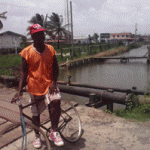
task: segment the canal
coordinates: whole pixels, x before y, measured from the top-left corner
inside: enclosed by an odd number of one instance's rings
[[[136,89],[139,90],[146,90],[149,88],[150,82],[149,71],[150,73],[150,65],[147,64],[147,60],[145,59],[131,59],[133,60],[129,60],[129,62],[125,63],[121,63],[120,60],[108,60],[104,62],[99,62],[77,67],[70,70],[71,78],[72,82],[89,84],[114,88],[119,88],[132,89],[133,86],[138,88]],[[142,47],[130,50],[130,51],[125,53],[119,56],[144,56],[147,52],[147,45],[142,46]],[[84,104],[89,102],[88,98],[87,98],[76,96],[65,94],[61,95],[67,99],[79,102],[79,104]],[[59,80],[67,81],[67,71],[65,70],[60,70]],[[115,105],[115,107],[120,107],[120,105]]]

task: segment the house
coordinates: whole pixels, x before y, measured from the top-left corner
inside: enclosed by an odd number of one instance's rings
[[[110,33],[101,33],[100,36],[100,42],[104,43],[108,43],[109,40],[108,40],[110,37]]]
[[[87,38],[76,38],[78,39],[73,39],[74,44],[80,44],[78,43],[85,44],[89,43],[89,39]]]
[[[147,35],[141,35],[139,39],[141,40],[139,41],[144,41],[148,42],[149,40],[149,36]]]
[[[110,38],[107,40],[112,41],[114,40],[126,42],[131,42],[135,40],[135,38],[134,38],[132,33],[110,33]]]
[[[0,49],[7,49],[20,48],[20,44],[24,38],[25,40],[26,38],[26,36],[20,34],[10,31],[5,31],[7,32],[0,33]]]
[[[106,43],[110,42],[108,43],[110,43],[122,41],[123,42],[131,42],[135,40],[135,38],[132,33],[101,33],[100,36],[100,41]]]

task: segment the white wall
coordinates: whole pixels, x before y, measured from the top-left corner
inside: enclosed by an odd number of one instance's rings
[[[18,47],[20,47],[20,44],[21,40],[19,36],[15,35],[2,35],[4,36],[0,36],[0,49],[5,48],[15,48],[15,46]]]

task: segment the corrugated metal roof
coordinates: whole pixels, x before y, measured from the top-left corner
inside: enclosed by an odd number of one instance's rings
[[[25,36],[11,31],[5,31],[7,32],[0,33],[0,36],[7,35],[15,35],[23,37],[27,37]]]

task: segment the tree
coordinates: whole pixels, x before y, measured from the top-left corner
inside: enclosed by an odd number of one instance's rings
[[[0,18],[5,19],[6,19],[8,18],[4,15],[8,12],[6,11],[2,13],[0,13]],[[0,21],[0,29],[4,28],[3,27],[3,24],[1,20]]]
[[[70,32],[64,28],[67,26],[68,26],[68,24],[63,26],[62,27],[63,21],[63,17],[58,15],[59,14],[57,14],[53,12],[51,16],[47,18],[51,19],[50,20],[50,21],[47,25],[47,30],[55,35],[55,38],[57,35],[58,39],[58,50],[59,48],[59,41],[62,37],[63,36],[67,37],[68,36],[70,35]]]
[[[92,37],[89,35],[88,34],[88,39],[90,45],[91,43]]]
[[[95,42],[96,40],[96,43],[98,43],[98,39],[99,35],[96,33],[94,33],[93,38]]]
[[[37,13],[38,14],[34,14],[36,15],[32,17],[28,22],[31,24],[39,24],[44,28],[46,29],[48,23],[47,18],[48,15],[46,15],[45,19],[44,16]],[[29,27],[28,26],[27,31],[29,31]],[[30,33],[29,33],[26,35],[30,35]]]

